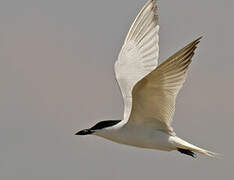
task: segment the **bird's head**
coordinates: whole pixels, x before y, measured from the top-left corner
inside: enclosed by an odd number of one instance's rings
[[[103,130],[107,128],[111,127],[119,123],[122,120],[105,120],[107,121],[102,121],[98,123],[92,127],[91,128],[82,130],[76,133],[75,135],[90,135],[98,131]]]

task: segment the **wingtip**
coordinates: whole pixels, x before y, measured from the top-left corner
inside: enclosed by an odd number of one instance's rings
[[[205,37],[205,32],[202,32],[200,35],[201,38]]]
[[[156,0],[152,0],[153,6],[153,10],[154,14],[156,17],[157,19],[158,17],[158,4]]]
[[[203,37],[204,36],[201,36],[199,37],[190,44],[192,44],[196,46],[196,45],[200,43],[200,42]]]
[[[196,39],[196,40],[194,41],[199,43],[204,36],[202,35]]]
[[[204,36],[205,35],[202,35],[197,39],[201,40]]]

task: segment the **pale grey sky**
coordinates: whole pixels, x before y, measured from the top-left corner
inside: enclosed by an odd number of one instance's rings
[[[118,144],[96,137],[78,137],[74,135],[78,130],[91,126],[100,120],[111,119],[121,119],[123,112],[122,98],[114,77],[113,66],[126,34],[132,22],[146,0],[100,0],[96,1],[78,0],[20,0],[0,0],[0,80],[1,85],[0,98],[0,179],[9,180],[39,180],[43,179],[56,180],[72,179],[85,180],[95,179],[100,180],[139,179],[167,179],[172,178],[176,180],[187,179],[191,180],[204,179],[208,180],[231,179],[234,173],[233,139],[234,135],[234,112],[233,107],[234,95],[234,49],[233,45],[234,39],[233,32],[234,0],[178,0],[174,1],[166,0],[159,0],[160,30],[160,63],[189,42],[201,35],[205,36],[199,45],[186,82],[177,100],[177,108],[173,124],[178,135],[188,141],[212,151],[223,154],[222,158],[214,159],[203,156],[193,159],[175,152],[170,153],[152,150],[139,149]]]

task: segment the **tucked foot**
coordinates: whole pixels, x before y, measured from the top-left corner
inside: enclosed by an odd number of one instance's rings
[[[180,153],[188,155],[193,157],[194,158],[198,157],[197,156],[195,153],[189,150],[185,149],[177,148],[177,149]]]

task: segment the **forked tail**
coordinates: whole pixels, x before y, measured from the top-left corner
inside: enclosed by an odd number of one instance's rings
[[[210,151],[208,151],[206,150],[198,147],[187,142],[181,139],[182,138],[175,137],[174,142],[176,143],[177,149],[180,152],[184,154],[192,156],[192,157],[196,157],[195,153],[193,152],[197,152],[208,156],[213,157],[218,154],[215,153]]]

